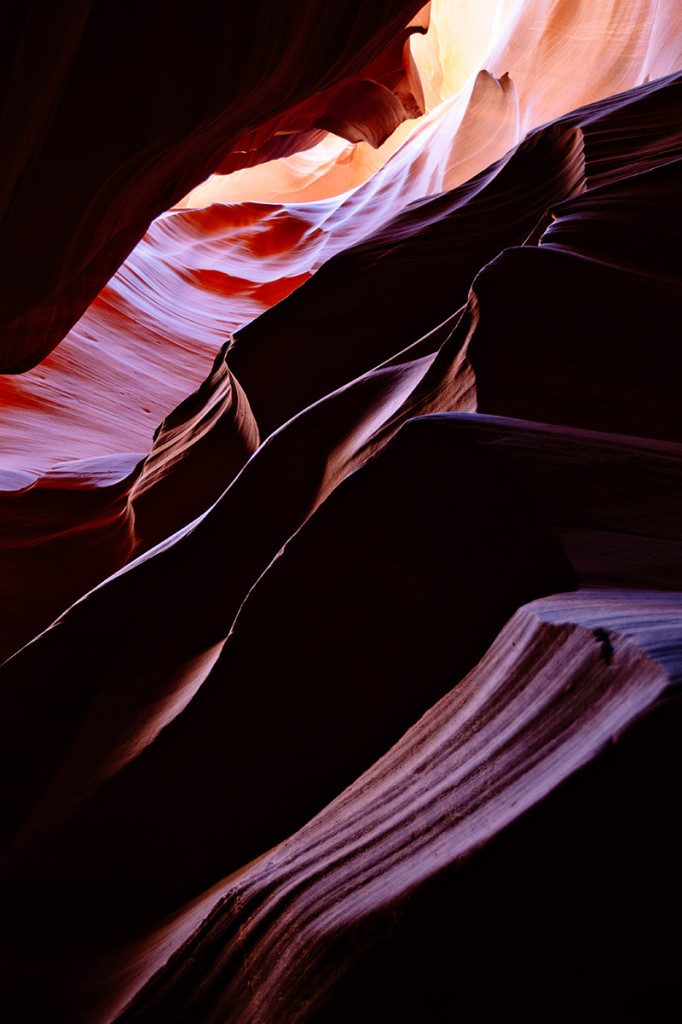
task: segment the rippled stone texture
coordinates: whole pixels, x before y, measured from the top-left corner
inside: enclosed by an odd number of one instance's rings
[[[69,4],[56,34],[55,15],[16,12],[8,37],[29,25],[13,64],[6,125],[19,140],[8,173],[25,164],[6,229],[6,363],[17,370],[53,346],[86,305],[85,313],[43,363],[1,381],[0,578],[1,664],[2,904],[10,941],[1,953],[9,1020],[312,1022],[524,1017],[532,1019],[664,1018],[675,999],[680,847],[673,813],[679,791],[682,523],[679,221],[682,101],[680,5],[633,0],[595,4],[434,0],[429,10],[406,4],[259,4],[246,15],[232,4],[208,5],[202,24],[172,23],[147,4],[132,34],[120,4],[110,33],[106,5]]]

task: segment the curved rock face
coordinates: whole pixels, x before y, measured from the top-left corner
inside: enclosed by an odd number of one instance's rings
[[[122,1020],[313,1020],[374,1019],[381,1011],[406,1022],[422,1011],[446,1020],[454,1003],[464,1011],[501,1015],[509,1005],[534,1013],[558,997],[568,972],[583,972],[558,1014],[577,1012],[589,982],[594,1007],[624,1006],[617,986],[624,962],[642,976],[655,908],[636,907],[620,889],[625,871],[635,864],[650,873],[640,884],[648,899],[664,899],[664,889],[654,870],[660,854],[630,839],[625,806],[607,814],[614,833],[607,847],[598,799],[611,800],[619,772],[632,787],[639,757],[651,755],[651,740],[641,728],[620,737],[623,728],[679,678],[680,656],[661,660],[662,637],[680,636],[680,595],[649,592],[580,592],[535,601],[516,612],[474,671],[422,718],[377,764],[294,836],[226,884],[210,915]],[[550,801],[487,847],[492,835],[540,801],[597,754],[590,796],[581,775]],[[626,928],[620,935],[594,917],[593,899],[609,907],[615,895],[629,903],[616,920]],[[650,782],[665,784],[664,771],[680,757],[669,751],[648,764]],[[614,855],[614,862],[600,865],[590,840]],[[662,824],[648,808],[642,818],[659,832]],[[656,970],[657,981],[671,962],[669,953]],[[674,858],[666,851],[661,859],[669,871]],[[677,706],[665,711],[680,723]]]
[[[404,27],[421,2],[360,3],[321,10],[314,4],[260,0],[246,10],[231,4],[213,3],[203,6],[199,23],[189,30],[183,19],[172,18],[164,3],[111,5],[74,1],[49,14],[28,8],[14,19],[7,37],[8,83],[4,121],[12,156],[4,176],[2,248],[7,259],[1,294],[3,339],[1,365],[4,372],[21,372],[45,356],[63,337],[144,232],[151,219],[174,202],[230,155],[231,168],[273,155],[272,137],[304,131],[305,146],[311,129],[331,126],[354,140],[368,136],[375,142],[420,105],[404,73]],[[365,125],[366,91],[371,97]]]
[[[675,996],[680,849],[673,809],[681,782],[679,685],[682,678],[682,460],[679,237],[682,160],[682,31],[677,4],[632,0],[594,5],[517,0],[509,3],[259,4],[248,12],[210,4],[196,33],[147,4],[142,14],[78,3],[57,14],[15,13],[4,125],[16,140],[7,180],[16,188],[2,230],[10,266],[3,282],[6,366],[19,371],[66,338],[36,367],[0,380],[0,633],[1,893],[8,936],[2,955],[8,1019],[77,1022],[311,1022],[450,1020],[453,1016],[576,1020],[599,1014],[663,1018]],[[31,68],[42,60],[44,91],[37,91]]]

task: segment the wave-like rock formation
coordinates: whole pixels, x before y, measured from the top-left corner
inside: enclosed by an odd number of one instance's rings
[[[152,3],[134,11],[72,2],[59,17],[28,8],[11,19],[4,130],[15,133],[2,242],[10,265],[2,287],[3,349],[0,480],[0,727],[4,1015],[10,1022],[311,1022],[450,1020],[454,1015],[569,1020],[619,1016],[663,1019],[676,995],[675,923],[682,908],[674,808],[681,783],[679,686],[682,679],[682,460],[679,230],[682,183],[682,22],[674,2],[550,3],[310,4],[207,5],[200,38]]]
[[[553,1019],[567,1019],[586,1014],[633,1012],[632,991],[642,982],[660,985],[648,1008],[666,1005],[655,997],[670,991],[676,957],[663,940],[654,944],[661,961],[652,963],[651,941],[677,860],[666,844],[664,793],[674,800],[670,769],[679,780],[679,754],[655,749],[656,733],[681,721],[678,702],[662,703],[659,698],[682,678],[679,639],[682,605],[679,594],[606,591],[562,595],[533,602],[515,613],[476,668],[411,728],[391,750],[298,833],[214,892],[211,912],[120,1021],[305,1021],[450,1019],[453,1010],[494,1020],[515,1008],[541,1020],[548,1005]],[[639,795],[637,826],[649,834],[633,836],[632,805]],[[649,721],[632,726],[631,720],[654,705]],[[590,781],[579,770],[592,760]],[[658,789],[650,806],[647,787]],[[645,875],[632,883],[630,871]]]
[[[387,3],[374,0],[324,9],[313,3],[257,1],[246,11],[230,4],[211,3],[203,10],[197,31],[187,31],[184,18],[173,18],[163,2],[111,6],[74,0],[50,13],[28,7],[11,19],[5,39],[7,78],[3,124],[10,143],[4,177],[2,246],[7,258],[0,299],[3,312],[2,370],[16,372],[34,365],[58,343],[144,232],[150,220],[224,162],[232,169],[278,154],[277,136],[304,135],[303,145],[310,145],[310,133],[330,127],[352,139],[367,138],[377,144],[398,122],[420,110],[419,88],[406,44],[406,24],[421,5],[420,0]]]

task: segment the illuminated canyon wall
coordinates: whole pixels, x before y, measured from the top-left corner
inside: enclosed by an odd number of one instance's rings
[[[682,426],[681,415],[682,11],[674,0],[447,0],[395,2],[208,4],[176,21],[157,0],[117,6],[74,0],[45,13],[28,6],[7,20],[3,132],[9,143],[0,229],[6,268],[0,283],[0,691],[2,695],[4,978],[9,1021],[249,1022],[498,1019],[512,1011],[532,1019],[659,1018],[674,992],[678,949],[668,934],[681,908],[674,808],[681,781],[679,683],[682,678]]]

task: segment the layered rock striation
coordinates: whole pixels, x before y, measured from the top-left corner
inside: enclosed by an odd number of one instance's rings
[[[418,4],[260,5],[250,14],[210,4],[200,43],[147,5],[134,35],[99,5],[69,5],[39,93],[25,84],[56,30],[50,18],[18,13],[7,117],[20,138],[10,167],[16,189],[2,239],[13,259],[3,298],[5,368],[22,371],[68,336],[41,364],[2,380],[5,449],[0,465],[2,898],[10,938],[2,952],[8,1019],[83,1022],[305,1022],[450,1020],[454,1014],[560,1020],[617,1013],[662,1016],[675,995],[676,944],[669,937],[681,905],[674,808],[681,780],[679,687],[682,671],[682,463],[679,222],[682,169],[680,26],[675,4],[548,5],[527,0],[500,5],[492,29],[470,31],[487,64],[457,75],[448,25],[475,23],[468,5]],[[220,200],[216,189],[262,189],[268,165],[276,182],[300,172],[296,202]],[[357,155],[344,169],[344,147],[312,174],[311,156],[328,130],[344,135]],[[42,222],[41,259],[29,275],[27,241]],[[51,220],[44,211],[48,178],[62,200]],[[180,49],[196,76],[176,77]],[[212,170],[216,176],[169,210]]]

